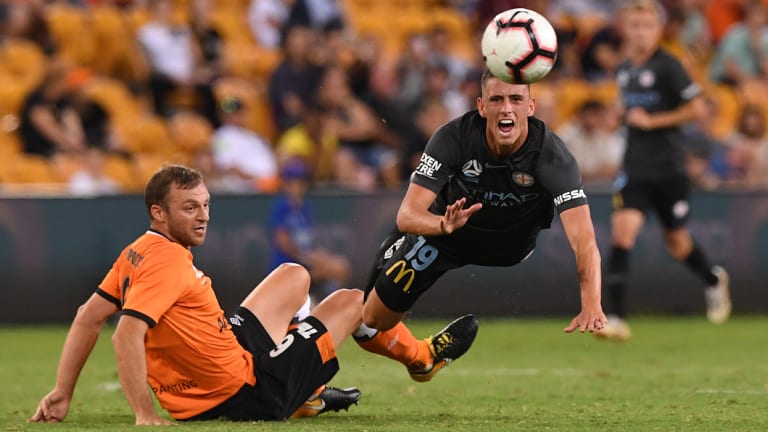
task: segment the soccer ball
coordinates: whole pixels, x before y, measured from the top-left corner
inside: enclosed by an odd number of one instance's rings
[[[557,35],[552,25],[545,17],[534,11],[523,8],[517,8],[504,11],[495,16],[488,24],[482,37],[481,46],[484,60],[490,72],[496,77],[506,82],[518,84],[527,84],[536,82],[544,78],[552,68],[557,56]]]

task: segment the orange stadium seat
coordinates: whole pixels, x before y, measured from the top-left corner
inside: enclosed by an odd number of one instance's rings
[[[3,126],[3,130],[0,130],[0,163],[10,160],[13,157],[21,153],[23,148],[23,145],[20,138],[16,132],[7,130]],[[0,121],[5,121],[4,119],[0,119]]]
[[[54,156],[51,161],[51,164],[53,171],[58,178],[65,182],[69,180],[74,174],[86,167],[86,160],[85,155],[80,154],[62,153]]]
[[[44,157],[36,155],[18,154],[8,159],[2,171],[1,178],[3,183],[18,184],[53,184],[62,183],[62,179],[58,177],[49,160]]]
[[[146,183],[156,171],[165,165],[171,163],[186,163],[187,161],[183,156],[177,155],[165,155],[153,153],[147,153],[141,152],[133,155],[132,166],[136,182],[143,187]]]
[[[188,112],[181,112],[173,116],[169,123],[170,131],[174,141],[176,150],[189,154],[193,154],[209,147],[210,138],[213,132],[210,124],[205,118],[197,114]]]
[[[127,86],[121,81],[114,79],[103,77],[97,77],[89,81],[83,89],[86,95],[103,106],[115,121],[132,120],[141,113],[141,107],[139,101],[131,94]]]
[[[232,75],[248,79],[267,79],[271,75],[282,59],[281,51],[262,48],[254,42],[230,41],[224,45],[224,57],[225,69]]]
[[[0,115],[10,113],[18,113],[25,97],[40,81],[45,72],[46,58],[40,47],[34,43],[19,39],[6,39],[0,46],[0,96]]]
[[[53,39],[58,47],[57,54],[63,58],[81,66],[93,67],[97,54],[95,41],[91,29],[90,17],[81,9],[61,3],[55,3],[46,7],[45,17]]]
[[[121,156],[113,154],[105,154],[103,167],[105,175],[117,182],[121,189],[127,192],[131,192],[140,191],[144,185],[140,180],[132,162]]]
[[[91,8],[92,26],[93,36],[98,54],[94,60],[94,69],[101,74],[118,77],[124,80],[142,80],[148,75],[148,68],[141,52],[134,32],[128,17],[123,14],[120,10],[110,5],[102,4]]]
[[[153,115],[145,114],[135,118],[130,124],[119,124],[118,128],[125,143],[125,150],[134,153],[141,152],[156,153],[164,155],[174,152],[174,144],[166,123],[162,118]]]
[[[717,114],[713,120],[714,123],[711,128],[712,133],[718,138],[723,139],[732,132],[736,124],[742,104],[738,93],[732,88],[728,86],[720,84],[709,83],[704,86],[705,95],[709,97],[717,106]]]
[[[576,79],[565,79],[556,83],[557,91],[560,96],[557,105],[557,118],[563,121],[571,118],[577,111],[581,104],[591,96],[591,89],[588,83],[582,80]]]

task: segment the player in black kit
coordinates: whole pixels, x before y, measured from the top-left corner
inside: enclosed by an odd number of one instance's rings
[[[705,293],[708,320],[720,324],[729,318],[731,310],[728,275],[722,267],[711,265],[703,250],[693,241],[686,225],[689,215],[690,184],[685,171],[685,156],[680,125],[704,115],[705,107],[699,86],[692,81],[679,62],[659,46],[662,31],[663,9],[653,0],[631,0],[623,8],[628,59],[619,66],[617,75],[628,134],[623,173],[617,180],[613,202],[612,227],[612,246],[605,280],[612,315],[607,326],[595,335],[626,341],[630,336],[630,330],[624,319],[626,315],[625,294],[629,270],[630,253],[648,211],[654,211],[663,227],[667,249],[673,258],[683,263],[708,284]]]
[[[365,349],[402,361],[415,381],[428,381],[437,371],[469,349],[477,329],[477,321],[471,314],[461,318],[435,337],[417,342],[401,321],[420,296],[449,270],[470,264],[489,266],[512,266],[524,260],[533,252],[538,232],[549,227],[556,209],[575,255],[581,292],[581,311],[564,330],[569,333],[578,328],[582,332],[602,329],[606,322],[600,300],[600,256],[578,166],[560,139],[534,116],[535,103],[529,85],[507,84],[486,72],[481,79],[482,93],[474,110],[440,127],[428,142],[398,211],[395,230],[382,244],[367,290],[363,313],[364,326],[354,336]],[[383,334],[393,344],[375,350],[368,346]]]

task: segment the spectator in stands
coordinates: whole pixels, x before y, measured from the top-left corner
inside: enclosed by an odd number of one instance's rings
[[[724,145],[713,133],[713,119],[720,115],[719,108],[716,101],[709,97],[705,97],[706,115],[682,126],[681,131],[683,135],[681,142],[685,143],[686,151],[686,171],[691,182],[694,187],[707,190],[713,190],[720,186],[720,180],[713,170],[713,159],[715,154],[720,153]]]
[[[73,69],[67,65],[57,63],[52,65],[46,73],[40,85],[29,94],[24,102],[21,110],[19,131],[23,144],[25,153],[34,154],[50,157],[59,152],[82,152],[87,147],[81,124],[76,112],[71,105],[71,95],[76,88],[83,84],[80,70]]]
[[[711,31],[705,15],[705,8],[710,0],[684,0],[679,2],[678,6],[683,12],[685,16],[681,37],[684,44],[695,61],[697,66],[701,67],[706,65],[710,59],[713,48]]]
[[[707,0],[705,10],[706,19],[710,28],[712,42],[716,45],[720,43],[722,39],[732,26],[744,19],[745,15],[744,7],[750,0]]]
[[[388,135],[391,142],[396,142],[398,147],[404,148],[405,153],[402,166],[406,170],[408,149],[412,142],[418,142],[424,138],[419,131],[416,122],[416,116],[419,106],[407,105],[398,99],[399,83],[399,78],[396,71],[396,66],[393,60],[385,57],[378,57],[370,66],[366,88],[360,98],[374,111],[376,117],[380,120],[380,127],[384,134]],[[416,146],[419,150],[423,149],[424,140]]]
[[[316,103],[310,103],[305,109],[301,122],[290,128],[279,138],[276,150],[278,161],[281,165],[289,161],[301,160],[310,172],[312,181],[326,183],[334,181],[336,174],[335,165],[336,153],[338,149],[338,139],[335,134],[331,133],[328,126],[328,110]]]
[[[768,78],[768,30],[766,26],[768,22],[768,8],[759,0],[752,0],[747,7],[745,19],[731,27],[718,45],[710,67],[710,79],[715,82],[733,85],[739,85],[747,80]]]
[[[420,102],[420,97],[424,94],[426,85],[426,75],[430,64],[429,61],[431,54],[429,40],[422,34],[413,34],[408,39],[405,51],[399,58],[397,68],[398,80],[400,84],[398,98],[401,103],[407,106],[411,106],[415,109]]]
[[[329,27],[336,27],[343,28],[345,25],[345,18],[341,6],[337,0],[293,0],[286,26],[291,27],[296,25],[310,28],[316,31],[320,31]]]
[[[120,188],[117,182],[106,174],[104,167],[104,155],[102,150],[97,148],[90,148],[85,155],[85,165],[82,169],[77,171],[69,178],[68,185],[68,192],[75,195],[82,196],[91,196],[115,194],[119,192]]]
[[[277,49],[281,46],[283,30],[284,26],[288,19],[293,4],[297,0],[252,0],[248,10],[248,21],[250,29],[254,37],[260,46],[270,49]]]
[[[605,26],[597,30],[589,40],[582,54],[581,63],[581,69],[583,77],[588,81],[593,82],[597,82],[614,78],[614,73],[622,58],[621,47],[622,43],[622,39],[620,27],[620,14],[616,14],[614,18],[607,21]]]
[[[576,160],[581,171],[582,177],[585,183],[601,183],[606,184],[613,181],[620,168],[625,146],[624,139],[616,128],[616,122],[612,121],[611,112],[603,103],[596,100],[587,100],[581,105],[575,118],[562,125],[557,132]]]
[[[212,85],[217,73],[204,63],[198,46],[195,42],[195,37],[188,26],[174,23],[172,17],[172,0],[157,0],[150,3],[151,20],[138,30],[138,39],[146,54],[151,68],[150,83],[155,112],[168,119],[173,113],[171,98],[178,91],[193,91],[198,111],[215,127],[219,125],[214,94]]]
[[[715,161],[716,170],[721,176],[722,186],[740,189],[755,189],[768,187],[768,141],[766,137],[766,114],[761,106],[748,104],[743,107],[736,132],[726,140],[725,145],[718,154]]]
[[[230,188],[225,177],[225,173],[218,168],[215,163],[212,150],[208,148],[195,152],[193,156],[193,167],[202,173],[207,186],[211,191],[226,192],[230,190]]]
[[[451,78],[449,68],[441,63],[437,62],[431,64],[426,73],[425,92],[421,99],[423,104],[429,101],[434,100],[442,104],[449,110],[451,119],[462,115],[473,107],[467,104],[466,98],[451,84]]]
[[[287,161],[281,168],[282,192],[276,199],[272,207],[270,221],[270,272],[284,263],[294,262],[302,264],[309,270],[312,280],[311,295],[318,301],[347,284],[351,272],[349,260],[341,254],[334,253],[319,245],[315,226],[313,209],[305,198],[311,181],[311,172],[301,159]]]
[[[404,181],[408,181],[411,175],[418,166],[425,146],[434,132],[442,125],[453,119],[450,109],[441,100],[432,100],[424,103],[418,110],[415,115],[416,134],[411,136],[406,146],[402,172]]]
[[[276,158],[270,143],[253,131],[247,128],[247,107],[240,99],[233,97],[224,97],[220,104],[220,109],[222,125],[216,129],[211,139],[213,157],[216,168],[226,174],[224,179],[228,190],[242,192],[275,192],[278,172]]]
[[[448,74],[449,82],[449,86],[454,89],[457,87],[470,68],[470,63],[455,53],[455,42],[452,35],[446,27],[442,25],[435,25],[429,34],[430,52],[430,63],[444,65]],[[462,114],[467,111],[463,111]]]
[[[331,132],[338,137],[340,146],[337,156],[337,178],[344,186],[363,189],[370,189],[379,181],[388,186],[394,187],[400,185],[400,165],[399,142],[391,137],[381,126],[372,109],[352,93],[345,71],[337,66],[327,69],[318,89],[318,102],[329,110],[328,124]]]
[[[10,2],[4,1],[0,3],[0,26],[2,34],[7,37],[24,39],[33,42],[39,46],[46,55],[53,56],[56,52],[56,45],[51,36],[50,31],[44,16],[44,3],[40,1]]]
[[[220,77],[225,73],[224,66],[224,41],[220,33],[213,24],[212,20],[213,6],[212,0],[193,0],[190,4],[190,28],[200,51],[201,61],[205,68],[209,69],[213,77]]]
[[[283,44],[283,51],[284,59],[277,67],[270,78],[269,87],[269,95],[271,108],[277,128],[281,132],[296,124],[300,119],[305,106],[313,96],[322,76],[322,68],[310,63],[309,58],[312,41],[312,32],[308,27],[295,26],[287,30]]]

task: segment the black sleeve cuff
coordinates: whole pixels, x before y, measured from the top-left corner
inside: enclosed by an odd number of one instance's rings
[[[155,327],[156,323],[153,319],[146,315],[140,312],[134,310],[126,309],[121,312],[122,315],[128,315],[137,318],[146,322],[150,328]]]
[[[97,288],[96,293],[108,301],[114,304],[120,309],[122,308],[122,305],[120,300],[112,296],[106,292],[99,288]]]

